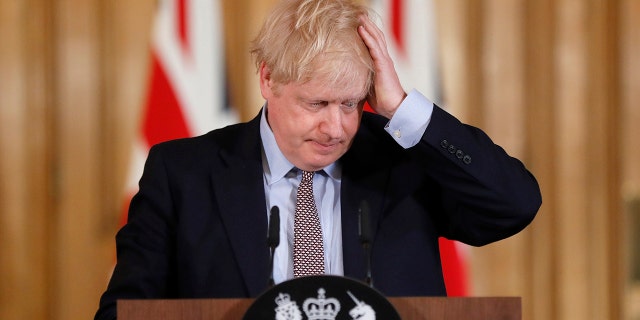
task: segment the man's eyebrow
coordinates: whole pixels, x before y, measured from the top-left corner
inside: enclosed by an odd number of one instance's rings
[[[360,93],[356,94],[358,95],[346,96],[344,96],[346,97],[340,100],[344,101],[360,101],[366,99],[368,95],[368,92],[364,92]]]
[[[365,92],[359,95],[355,98],[357,102],[358,101],[361,101],[366,99],[368,95],[368,92]]]

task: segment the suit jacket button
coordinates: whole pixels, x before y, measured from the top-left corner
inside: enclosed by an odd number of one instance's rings
[[[454,154],[456,153],[457,149],[454,145],[449,145],[448,150],[449,153]]]
[[[469,155],[465,155],[463,158],[463,162],[466,164],[470,164],[472,159],[471,158]]]
[[[441,144],[441,147],[446,149],[447,147],[448,149],[449,143],[447,140],[442,140],[440,146]]]

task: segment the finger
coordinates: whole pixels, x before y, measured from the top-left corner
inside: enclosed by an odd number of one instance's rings
[[[381,30],[371,22],[369,18],[365,18],[360,20],[364,23],[358,29],[361,37],[371,52],[372,58],[377,59],[382,59],[387,56],[386,43],[385,37]]]
[[[362,25],[369,34],[380,44],[386,47],[386,41],[385,36],[381,29],[367,16],[361,16],[360,21]]]
[[[372,35],[368,31],[364,26],[359,26],[360,35],[368,49],[371,56],[374,61],[379,61],[385,58],[385,50],[377,39]]]

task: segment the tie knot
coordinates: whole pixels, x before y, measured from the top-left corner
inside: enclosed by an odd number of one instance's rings
[[[311,182],[313,178],[315,172],[311,171],[306,171],[302,170],[302,181],[305,182]]]

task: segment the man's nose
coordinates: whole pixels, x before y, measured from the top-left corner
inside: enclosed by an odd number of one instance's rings
[[[322,120],[320,124],[320,131],[331,139],[340,138],[343,134],[343,114],[341,109],[339,105],[329,105],[324,111]]]

